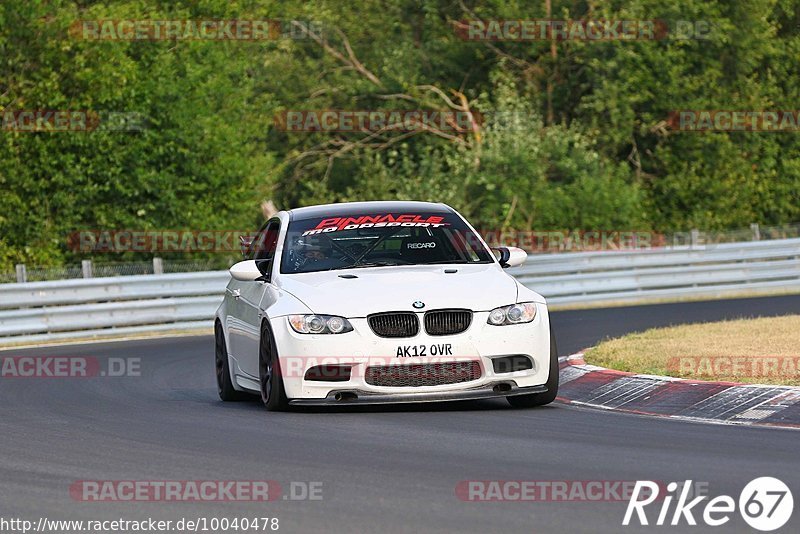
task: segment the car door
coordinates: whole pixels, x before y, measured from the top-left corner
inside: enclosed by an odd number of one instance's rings
[[[225,319],[226,329],[229,334],[228,345],[228,353],[236,359],[238,351],[235,347],[239,343],[241,326],[241,311],[240,298],[243,285],[248,283],[231,278],[226,287],[226,293],[225,297],[226,305],[226,314]],[[243,260],[252,260],[254,255],[252,244],[255,238],[254,236],[240,236]],[[256,232],[256,236],[266,228],[267,222]]]
[[[271,287],[270,279],[280,227],[280,221],[272,218],[256,237],[252,246],[253,258],[265,276],[265,280],[241,283],[237,307],[238,317],[242,323],[238,335],[236,353],[240,369],[250,377],[258,377],[258,364],[261,320],[263,316],[262,309],[262,300]]]

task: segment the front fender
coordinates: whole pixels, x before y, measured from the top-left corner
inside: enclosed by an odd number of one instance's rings
[[[267,318],[271,320],[280,317],[297,314],[310,314],[314,313],[305,303],[291,293],[274,286],[265,293],[264,301],[262,301],[262,309],[265,313]]]
[[[515,280],[517,287],[518,294],[517,298],[517,302],[534,302],[546,305],[546,299],[540,294],[523,285],[519,281]]]

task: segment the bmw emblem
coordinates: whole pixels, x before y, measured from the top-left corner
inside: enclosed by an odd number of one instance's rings
[[[425,304],[421,301],[416,301],[411,305],[416,309],[421,309],[425,307]]]

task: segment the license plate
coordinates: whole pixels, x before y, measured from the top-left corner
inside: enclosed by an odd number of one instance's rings
[[[402,345],[397,347],[396,357],[400,358],[415,357],[438,356],[453,356],[452,344],[448,343],[443,344],[419,345]]]

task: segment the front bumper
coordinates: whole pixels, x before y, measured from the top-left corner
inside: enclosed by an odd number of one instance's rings
[[[495,384],[490,384],[483,386],[456,391],[419,393],[385,394],[363,391],[344,389],[331,391],[325,398],[319,399],[311,398],[289,400],[289,405],[308,406],[322,406],[367,405],[428,402],[441,402],[475,400],[548,392],[548,388],[543,385],[521,388],[511,383],[513,381],[502,381]]]
[[[549,375],[550,346],[549,319],[546,305],[537,303],[537,316],[531,323],[506,326],[487,325],[488,312],[475,312],[470,328],[461,334],[444,336],[430,336],[423,331],[411,338],[382,338],[374,335],[365,318],[349,318],[354,330],[345,334],[331,335],[298,334],[291,329],[286,316],[271,318],[271,324],[277,347],[286,395],[292,404],[378,404],[398,402],[429,402],[485,398],[542,392]],[[395,366],[452,362],[470,360],[479,362],[481,370],[480,378],[457,383],[403,387],[368,384],[365,378],[367,368],[373,366]],[[306,379],[306,370],[319,365],[350,365],[352,369],[348,380],[336,382]],[[494,372],[493,358],[509,355],[527,355],[533,363],[533,369],[504,373]],[[434,357],[398,357],[399,347],[410,345],[431,347],[451,344],[452,352]],[[337,393],[349,393],[357,398],[350,400],[335,400]]]

